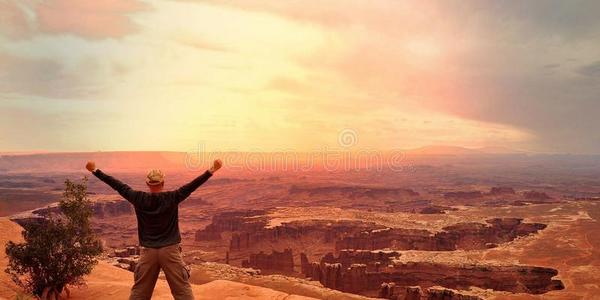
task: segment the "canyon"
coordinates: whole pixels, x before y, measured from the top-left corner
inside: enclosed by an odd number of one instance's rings
[[[537,234],[548,226],[541,223],[524,222],[522,218],[498,218],[486,219],[484,223],[472,222],[458,223],[443,227],[436,232],[423,229],[391,228],[374,223],[355,220],[327,220],[315,219],[285,222],[270,227],[269,210],[247,210],[225,212],[214,216],[211,223],[203,229],[196,232],[196,241],[220,241],[228,246],[228,256],[240,252],[249,254],[249,258],[241,261],[241,266],[259,269],[270,273],[291,274],[298,272],[306,278],[320,282],[323,286],[341,291],[372,296],[387,294],[389,299],[405,299],[409,287],[419,287],[419,297],[433,298],[452,293],[452,299],[472,299],[468,296],[449,290],[463,290],[472,287],[517,293],[540,294],[565,288],[559,279],[552,279],[559,274],[556,269],[524,265],[497,265],[486,263],[434,262],[423,260],[401,261],[402,251],[466,251],[492,249],[519,238]],[[274,250],[268,254],[259,249],[288,245],[293,241],[305,241],[311,245],[312,254],[301,252],[295,261],[291,247],[281,251]],[[320,251],[331,251],[320,257],[314,251],[315,244],[321,244]],[[443,286],[448,292],[436,290],[435,286]],[[382,285],[387,286],[387,291],[381,292]]]
[[[323,257],[320,262],[311,262],[303,259],[305,276],[312,278],[321,282],[324,286],[349,292],[358,293],[378,291],[383,283],[394,283],[395,287],[404,290],[408,287],[415,286],[426,288],[437,286],[442,286],[453,289],[467,289],[472,286],[506,292],[540,294],[553,290],[559,290],[564,288],[562,281],[553,279],[558,273],[555,269],[531,266],[510,265],[472,264],[446,264],[421,261],[399,262],[394,260],[402,254],[394,251],[380,251],[342,250],[337,258],[331,252]]]
[[[479,300],[484,299],[549,299],[554,300],[591,299],[600,292],[596,287],[600,279],[598,252],[600,183],[593,185],[589,176],[560,173],[567,169],[548,163],[543,172],[530,166],[541,164],[539,159],[526,165],[519,160],[509,163],[452,157],[434,158],[410,161],[413,165],[405,172],[366,170],[333,173],[314,171],[303,173],[284,171],[279,172],[226,170],[212,178],[179,207],[180,228],[184,261],[192,268],[191,280],[198,285],[226,280],[244,285],[264,287],[278,292],[322,299],[365,299],[372,297],[398,300],[411,299]],[[136,263],[137,225],[133,207],[103,183],[92,177],[88,182],[89,196],[94,212],[92,223],[106,248],[99,271],[131,272]],[[38,220],[57,213],[56,202],[61,196],[61,181],[80,178],[86,173],[74,171],[48,173],[41,171],[1,173],[0,206],[19,203],[6,210],[12,221],[21,224]],[[124,170],[115,169],[119,161],[110,159],[102,170],[140,190],[144,190],[144,173],[137,167]],[[170,190],[188,182],[204,170],[165,168],[169,177],[165,189]],[[60,166],[69,155],[52,156],[52,166]],[[129,273],[122,283],[129,286],[131,277]],[[45,161],[40,157],[35,157],[35,165]],[[578,166],[595,166],[592,161]],[[594,171],[586,167],[585,175]],[[132,154],[124,154],[128,160]]]
[[[543,223],[524,223],[522,218],[499,218],[489,219],[484,223],[459,223],[442,228],[438,233],[420,229],[392,228],[356,220],[308,220],[287,222],[277,226],[267,227],[268,221],[264,211],[249,210],[243,211],[226,212],[214,216],[212,222],[203,229],[197,231],[195,235],[197,241],[208,240],[222,240],[224,232],[230,237],[228,250],[233,251],[250,248],[267,241],[276,243],[281,240],[292,239],[301,239],[309,236],[324,243],[332,243],[337,251],[344,249],[366,249],[371,250],[388,248],[398,250],[415,250],[438,251],[469,250],[492,248],[499,244],[509,242],[519,237],[534,234],[547,227]]]

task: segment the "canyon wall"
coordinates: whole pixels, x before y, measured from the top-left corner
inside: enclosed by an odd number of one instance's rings
[[[94,217],[99,218],[103,218],[111,216],[117,216],[127,214],[133,214],[134,212],[133,206],[125,200],[121,199],[115,199],[113,200],[91,201]],[[60,209],[57,204],[50,206],[33,210],[32,214],[42,217],[46,217],[50,214],[60,214]]]
[[[259,245],[265,242],[276,242],[283,240],[310,238],[312,242],[321,242],[331,244],[343,236],[356,234],[358,232],[375,228],[385,228],[382,226],[378,226],[373,223],[366,223],[359,221],[339,220],[341,221],[315,220],[305,220],[286,223],[273,227],[256,229],[249,229],[233,232],[231,236],[230,245],[230,250],[233,251],[251,248],[256,245]]]
[[[286,273],[292,273],[294,270],[294,265],[293,254],[292,249],[286,249],[280,252],[273,250],[271,254],[266,254],[262,251],[256,254],[251,254],[248,260],[242,261],[242,267],[249,268],[264,270],[278,271]]]
[[[252,253],[247,260],[242,261],[242,266],[285,273],[294,272],[294,261],[289,242],[308,241],[312,245],[323,242],[333,251],[323,256],[312,253],[313,258],[321,257],[319,261],[311,262],[307,253],[300,253],[300,272],[306,276],[320,282],[327,287],[347,292],[372,295],[379,293],[383,283],[388,283],[386,294],[394,299],[478,299],[449,289],[464,290],[474,286],[485,289],[536,294],[563,288],[562,281],[551,279],[558,274],[554,269],[532,266],[476,264],[463,264],[452,262],[410,261],[400,260],[401,254],[398,250],[444,251],[484,249],[495,247],[499,244],[509,242],[519,237],[535,233],[545,228],[546,224],[525,222],[518,218],[492,218],[483,223],[460,223],[445,227],[439,232],[418,229],[390,228],[372,223],[353,220],[306,220],[286,222],[269,228],[267,216],[262,211],[234,212],[214,216],[213,223],[196,233],[197,240],[220,240],[225,231],[229,237],[229,250],[234,252],[258,250],[262,247],[268,248],[279,242],[287,250]],[[501,190],[496,193],[511,193]],[[444,286],[439,291],[435,286]]]
[[[464,294],[460,292],[449,289],[441,288],[433,288],[423,289],[419,286],[405,287],[399,287],[394,283],[383,283],[380,288],[378,295],[379,298],[394,300],[482,300],[482,298],[477,296]]]
[[[336,251],[344,249],[365,249],[369,250],[389,248],[396,250],[415,250],[438,251],[469,250],[483,249],[495,247],[501,243],[509,242],[520,236],[529,235],[545,228],[546,224],[536,223],[523,223],[521,218],[497,218],[487,220],[487,224],[475,223],[461,223],[446,227],[441,231],[434,234],[426,230],[421,230],[397,228],[389,228],[382,230],[365,231],[354,235],[350,235],[336,241],[335,247]]]
[[[268,221],[264,215],[268,212],[265,210],[245,210],[241,211],[223,212],[212,217],[212,222],[203,229],[196,232],[195,237],[196,241],[209,240],[221,240],[221,233],[226,232],[244,231],[249,232],[261,231],[266,225]]]
[[[352,186],[318,186],[312,187],[292,186],[289,190],[289,194],[298,194],[305,193],[311,196],[325,196],[333,194],[342,196],[346,198],[354,199],[363,197],[372,198],[399,197],[404,197],[402,196],[410,197],[419,196],[419,193],[409,188],[394,188],[374,187]]]
[[[294,240],[310,237],[311,241],[316,241],[333,244],[336,251],[347,249],[360,249],[373,250],[378,249],[444,251],[485,249],[495,247],[499,244],[509,242],[519,237],[535,233],[545,228],[546,224],[536,223],[524,223],[522,219],[516,218],[503,218],[489,219],[486,224],[478,223],[461,223],[446,227],[442,231],[434,233],[427,230],[398,228],[391,228],[366,222],[345,220],[336,221],[322,220],[312,220],[294,221],[271,227],[266,227],[268,221],[263,211],[244,211],[219,214],[213,217],[213,222],[203,229],[196,232],[196,240],[221,240],[223,231],[231,233],[229,243],[229,251],[236,251],[248,249],[264,243],[275,243],[281,240]]]
[[[394,260],[393,255],[399,255],[399,253],[373,251],[371,255],[363,251],[354,251],[348,250],[341,252],[337,258],[330,254],[326,255],[320,262],[307,263],[310,267],[304,267],[306,276],[319,281],[326,287],[354,293],[379,290],[382,283],[393,283],[399,287],[421,286],[423,288],[429,288],[435,286],[441,286],[452,289],[465,290],[472,286],[484,289],[535,294],[541,294],[552,290],[563,289],[562,281],[551,279],[559,273],[555,269],[532,266],[509,265],[469,264],[447,264],[422,261],[410,262],[402,262]],[[368,257],[374,258],[369,261]]]

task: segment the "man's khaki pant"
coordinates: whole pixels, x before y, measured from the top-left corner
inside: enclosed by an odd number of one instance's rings
[[[147,300],[151,298],[160,270],[162,269],[165,275],[173,296],[177,300],[193,300],[194,298],[189,281],[189,272],[186,268],[181,256],[181,249],[178,243],[174,245],[158,248],[147,248],[143,247],[141,250],[141,256],[134,271],[134,284],[131,290],[130,300]]]

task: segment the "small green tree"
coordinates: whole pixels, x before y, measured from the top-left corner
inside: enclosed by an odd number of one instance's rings
[[[81,183],[76,183],[66,180],[64,193],[59,205],[61,213],[36,222],[29,222],[23,226],[24,243],[7,242],[5,251],[10,261],[5,271],[10,275],[12,280],[27,291],[44,298],[51,298],[56,297],[69,285],[80,285],[84,283],[83,276],[90,273],[97,262],[97,258],[102,252],[102,247],[91,226],[91,219],[93,212],[90,201],[87,196],[87,178],[84,178]]]

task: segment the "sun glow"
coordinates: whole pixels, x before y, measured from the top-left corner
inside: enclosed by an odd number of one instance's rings
[[[429,144],[446,144],[462,146],[509,145],[524,149],[537,138],[535,130],[522,125],[526,121],[512,122],[511,106],[489,107],[519,97],[495,84],[510,80],[511,74],[496,78],[490,72],[497,67],[476,52],[489,46],[490,40],[483,40],[461,18],[447,18],[447,12],[432,3],[377,3],[358,10],[338,10],[334,4],[315,5],[309,9],[278,2],[268,4],[231,2],[227,5],[209,2],[175,1],[149,1],[141,5],[135,0],[106,4],[101,9],[113,23],[109,28],[94,23],[78,25],[76,19],[66,23],[49,12],[43,21],[29,18],[11,32],[25,35],[18,39],[0,35],[0,64],[18,83],[6,83],[3,110],[10,113],[0,121],[3,128],[16,127],[20,130],[6,131],[10,141],[1,145],[8,150],[42,149],[52,150],[187,150],[200,144],[221,149],[266,151],[284,149],[311,150],[334,144],[339,130],[350,127],[360,133],[363,146],[379,148],[417,147]],[[46,139],[37,141],[24,139],[37,125],[17,117],[21,112],[48,125],[54,131],[45,133]],[[16,6],[14,11],[35,14],[46,7],[33,5],[26,9]],[[34,32],[35,26],[50,26],[40,32]],[[94,137],[73,139],[65,138],[73,135]],[[64,107],[66,114],[57,113],[55,107]]]

